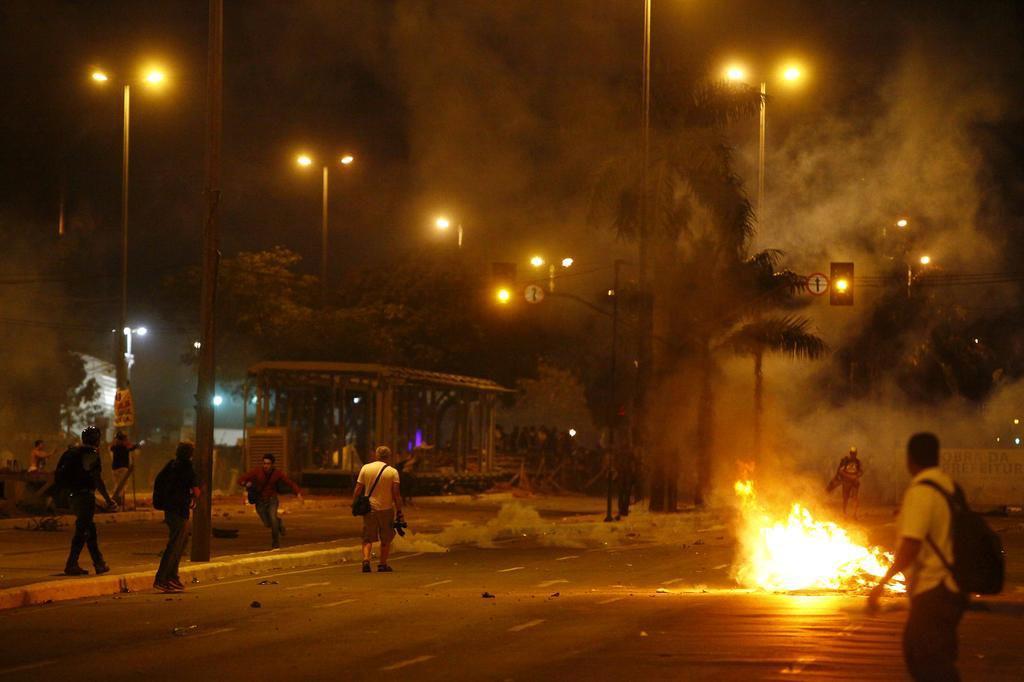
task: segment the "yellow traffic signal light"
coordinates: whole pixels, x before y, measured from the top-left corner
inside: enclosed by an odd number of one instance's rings
[[[851,306],[854,302],[854,264],[850,262],[832,262],[830,270],[830,305]]]
[[[507,288],[501,287],[496,290],[495,295],[497,302],[504,305],[509,303],[511,299],[511,291]]]

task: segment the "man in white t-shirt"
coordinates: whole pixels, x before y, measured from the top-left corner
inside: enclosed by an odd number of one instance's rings
[[[967,597],[962,594],[946,565],[954,562],[949,502],[932,484],[952,495],[956,485],[947,474],[939,469],[939,441],[932,433],[918,433],[910,438],[907,448],[907,465],[912,478],[904,496],[897,525],[899,542],[893,565],[872,592],[869,601],[869,610],[876,610],[885,585],[896,573],[903,573],[907,580],[910,610],[903,637],[904,658],[909,672],[915,680],[959,680],[956,664],[957,654],[957,629],[967,605]]]
[[[380,542],[380,552],[378,572],[393,572],[387,562],[391,544],[395,535],[395,520],[403,520],[399,473],[390,463],[392,455],[390,448],[380,445],[375,452],[377,461],[363,465],[358,475],[354,493],[353,502],[366,491],[370,501],[371,511],[363,517],[362,551],[363,555],[362,572],[367,573],[371,572],[370,563],[373,542]]]

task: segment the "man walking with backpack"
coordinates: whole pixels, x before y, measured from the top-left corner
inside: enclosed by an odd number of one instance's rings
[[[164,511],[164,520],[168,527],[169,537],[154,582],[154,588],[164,592],[180,592],[185,590],[178,573],[180,561],[190,534],[189,520],[190,512],[200,494],[198,477],[192,465],[194,446],[191,442],[183,441],[177,446],[175,457],[165,465],[154,481],[153,504],[155,509]]]
[[[239,484],[245,487],[248,491],[250,502],[254,504],[258,515],[265,526],[271,529],[272,537],[272,549],[280,548],[280,537],[284,532],[284,526],[278,514],[278,484],[284,485],[292,489],[297,498],[302,501],[301,488],[275,467],[276,459],[272,453],[268,453],[263,457],[261,468],[253,469],[240,477]]]
[[[912,478],[904,496],[897,525],[899,541],[894,563],[871,593],[868,605],[870,611],[876,611],[885,585],[896,573],[903,573],[907,580],[910,610],[903,637],[904,659],[909,672],[915,680],[940,681],[960,680],[956,666],[958,644],[957,629],[966,608],[969,593],[996,593],[1002,590],[1003,562],[1000,541],[979,516],[970,511],[962,491],[945,472],[939,469],[939,440],[932,433],[918,433],[910,438],[907,448],[907,466]]]
[[[359,472],[353,498],[353,514],[363,516],[362,552],[363,556],[362,572],[371,573],[370,565],[373,542],[380,542],[380,552],[378,572],[392,572],[392,568],[387,563],[390,551],[390,547],[396,532],[395,523],[404,521],[402,511],[402,498],[400,490],[400,477],[398,471],[389,464],[391,457],[391,449],[385,446],[378,446],[374,452],[378,461],[365,464]]]
[[[98,489],[110,510],[116,509],[117,505],[109,495],[102,477],[101,462],[98,449],[101,439],[101,432],[96,426],[89,426],[81,433],[81,445],[69,449],[60,458],[55,473],[56,486],[69,494],[70,506],[76,517],[75,529],[64,571],[65,575],[74,576],[85,575],[89,572],[81,567],[78,560],[83,547],[87,547],[97,575],[109,572],[110,568],[104,560],[98,545],[98,538],[94,518],[96,507],[95,493]]]

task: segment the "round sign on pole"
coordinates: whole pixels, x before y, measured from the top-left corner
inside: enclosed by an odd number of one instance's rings
[[[811,294],[815,296],[819,296],[823,295],[829,291],[830,282],[828,277],[822,273],[816,272],[808,275],[805,285],[806,290]]]
[[[545,293],[542,287],[535,284],[530,284],[525,287],[524,294],[526,301],[532,304],[540,303],[544,299]]]

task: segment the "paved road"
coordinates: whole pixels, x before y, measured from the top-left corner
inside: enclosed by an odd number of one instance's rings
[[[640,544],[590,550],[541,547],[527,538],[504,542],[496,549],[459,548],[445,554],[399,554],[393,574],[364,575],[352,564],[281,572],[194,586],[184,595],[138,593],[24,609],[0,615],[0,680],[76,679],[373,680],[542,680],[546,679],[649,680],[871,679],[902,680],[897,637],[906,612],[894,610],[872,619],[862,614],[862,597],[748,594],[730,587],[727,567],[732,551],[729,540],[691,546]],[[1012,594],[996,603],[999,613],[969,613],[963,628],[963,669],[967,680],[1018,680],[1024,648],[1024,620]]]
[[[0,530],[0,589],[61,578],[72,532],[73,522],[54,532],[15,530]],[[98,529],[101,549],[115,573],[155,570],[167,539],[167,528],[160,520],[107,523],[108,515],[99,515]],[[361,520],[352,516],[347,506],[309,508],[287,497],[283,502],[287,534],[282,540],[282,550],[314,543],[329,543],[322,546],[350,546],[358,543],[361,536]],[[211,548],[215,558],[270,550],[270,532],[261,524],[252,507],[246,507],[239,502],[217,504],[213,526],[239,530],[238,538],[213,538]],[[421,498],[409,511],[410,521],[417,533],[437,532],[456,519],[466,523],[481,524],[493,519],[500,504],[509,500],[502,498],[455,504],[441,499]],[[539,500],[538,513],[545,519],[573,518],[584,513],[597,514],[601,501],[584,498],[564,500]],[[81,566],[92,569],[87,552],[83,552]],[[564,509],[544,509],[544,504]]]

